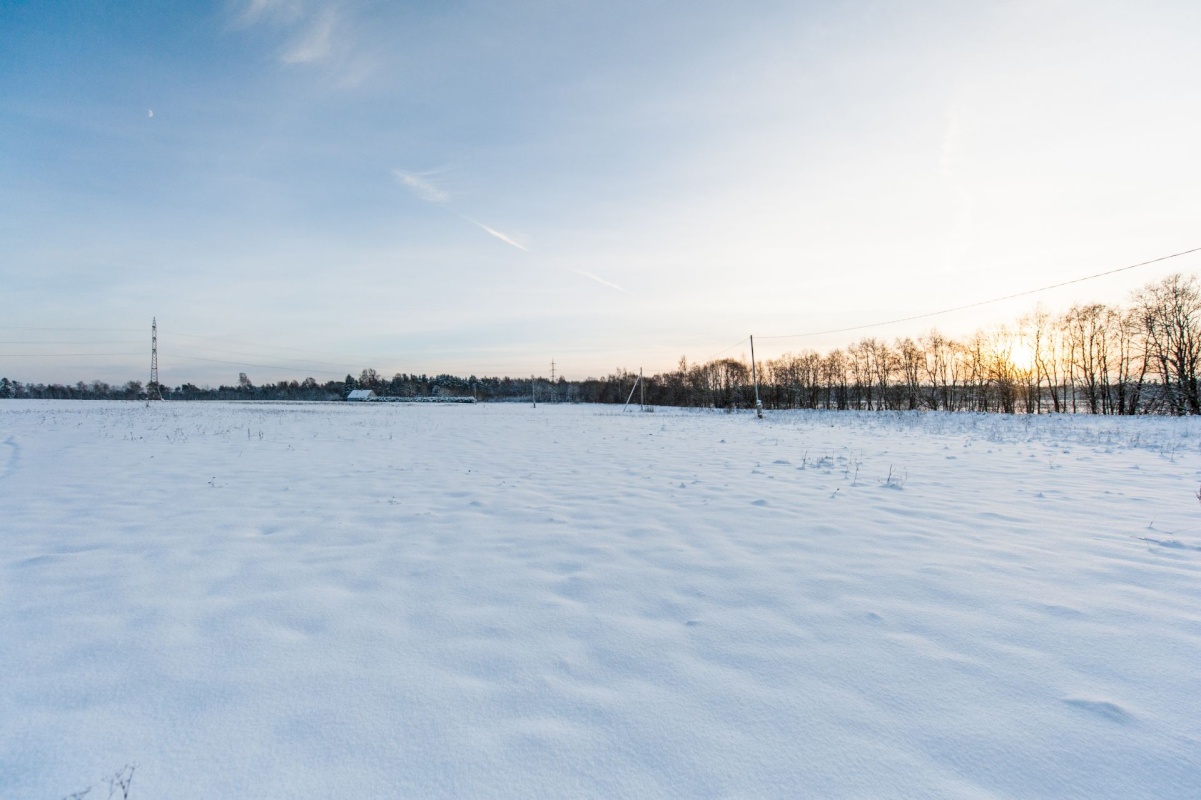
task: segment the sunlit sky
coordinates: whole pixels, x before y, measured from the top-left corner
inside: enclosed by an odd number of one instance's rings
[[[163,383],[232,383],[243,370],[256,382],[311,375],[325,381],[371,366],[382,373],[547,374],[551,358],[568,378],[703,360],[755,333],[757,357],[842,346],[862,336],[918,335],[934,325],[954,336],[1015,318],[1039,302],[1055,312],[1080,301],[1124,302],[1131,290],[1172,271],[1201,271],[1200,253],[1029,297],[930,319],[842,334],[769,339],[913,315],[1060,282],[1201,246],[1201,103],[1201,2],[943,2],[405,2],[253,0],[246,2],[0,2],[0,374],[27,381],[146,380],[151,318],[158,317]]]

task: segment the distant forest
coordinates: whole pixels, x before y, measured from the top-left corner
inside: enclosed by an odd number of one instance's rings
[[[768,409],[942,410],[1017,413],[1078,412],[1097,414],[1201,414],[1198,368],[1201,364],[1201,290],[1195,277],[1175,274],[1135,292],[1127,306],[1084,304],[1055,316],[1039,308],[1010,326],[978,331],[965,340],[952,340],[935,331],[917,338],[865,338],[845,348],[824,352],[806,350],[756,362],[761,403]],[[242,372],[236,385],[213,388],[187,384],[159,389],[166,400],[342,401],[353,389],[371,389],[380,397],[472,397],[485,402],[521,401],[595,403],[639,402],[643,389],[647,405],[741,409],[755,406],[751,364],[735,358],[720,358],[694,365],[681,358],[676,370],[647,377],[643,388],[633,392],[638,375],[621,369],[605,377],[582,380],[397,374],[388,379],[371,368],[337,381],[319,383],[312,378],[256,385]],[[150,388],[135,380],[117,387],[101,382],[41,385],[0,378],[0,398],[143,399]]]

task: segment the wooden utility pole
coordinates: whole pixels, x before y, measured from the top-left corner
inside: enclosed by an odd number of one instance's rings
[[[752,360],[752,374],[753,378],[756,414],[759,419],[763,419],[763,408],[760,400],[757,379],[757,371],[754,352],[753,335],[750,335],[750,344]]]
[[[627,409],[634,393],[638,389],[641,384],[641,367],[640,369],[640,376],[631,387],[631,390],[623,406],[622,410],[623,414]]]

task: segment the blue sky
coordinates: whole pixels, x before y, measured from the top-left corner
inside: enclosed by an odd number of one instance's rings
[[[151,317],[159,318],[163,381],[210,383],[343,374],[370,366],[382,372],[545,373],[552,357],[569,377],[704,359],[742,338],[814,331],[920,313],[1073,278],[1201,245],[1200,114],[1194,101],[1201,9],[1196,3],[1016,2],[994,3],[392,2],[253,0],[227,3],[0,3],[0,374],[30,380],[144,379],[146,356],[65,354],[142,353]],[[1083,300],[1122,301],[1131,289],[1172,270],[1195,271],[1201,258],[1193,256],[1042,295],[1052,310]],[[1017,316],[1035,302],[1027,300],[864,333],[891,338],[939,327],[954,335]],[[762,340],[760,356],[847,344],[856,334]]]

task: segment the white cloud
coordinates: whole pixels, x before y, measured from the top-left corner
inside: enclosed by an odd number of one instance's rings
[[[294,41],[288,47],[280,57],[283,62],[289,64],[309,63],[323,59],[328,56],[331,50],[331,37],[335,22],[335,14],[333,8],[327,8],[308,24],[307,29]]]
[[[237,15],[240,25],[247,26],[270,20],[278,22],[287,21],[293,21],[303,16],[304,10],[297,0],[248,0]]]
[[[336,3],[312,3],[305,0],[247,0],[236,14],[235,26],[241,28],[263,25],[278,29],[287,35],[287,43],[280,53],[279,58],[284,64],[305,64],[323,60],[330,56],[333,49],[333,35],[338,19]]]
[[[393,173],[398,180],[421,199],[431,203],[440,204],[447,204],[450,200],[450,194],[437,187],[426,178],[421,175],[406,172],[394,169]]]
[[[281,5],[280,0],[250,0],[244,13],[245,17],[252,19],[260,18],[262,15],[273,7],[277,7]]]

